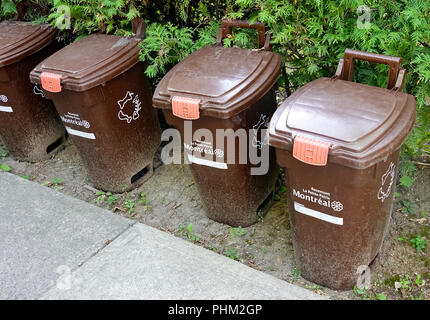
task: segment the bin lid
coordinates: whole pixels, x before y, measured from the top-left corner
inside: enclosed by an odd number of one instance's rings
[[[55,37],[56,30],[48,25],[44,24],[40,25],[34,25],[30,22],[10,21],[5,21],[0,23],[0,67],[3,67],[19,61],[36,52],[52,42]]]
[[[137,46],[139,39],[131,38],[126,38],[112,35],[100,34],[92,34],[76,41],[55,53],[36,66],[30,74],[30,80],[34,83],[41,84],[42,73],[50,75],[52,79],[57,79],[61,82],[61,86],[65,89],[73,91],[85,91],[104,83],[114,78],[134,66],[139,60],[139,49]],[[59,90],[53,92],[62,91],[58,83]]]
[[[387,157],[390,153],[398,149],[405,140],[412,128],[415,118],[415,97],[405,93],[343,80],[326,78],[320,78],[302,87],[292,95],[278,108],[273,116],[269,126],[269,144],[277,148],[292,151],[296,158],[311,156],[305,152],[314,153],[314,162],[306,162],[315,165],[325,165],[328,150],[328,162],[337,163],[359,169],[368,167]]]
[[[153,105],[158,108],[167,109],[172,109],[172,98],[177,97],[198,101],[199,115],[216,117],[224,119],[229,118],[247,108],[273,87],[279,75],[281,66],[281,59],[279,55],[270,51],[235,48],[225,48],[216,45],[204,47],[188,56],[167,73],[157,86],[153,98]]]

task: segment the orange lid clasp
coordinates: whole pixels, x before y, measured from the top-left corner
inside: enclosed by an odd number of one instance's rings
[[[294,140],[293,151],[293,157],[303,162],[311,165],[320,166],[325,166],[327,163],[328,153],[331,143],[319,141],[314,139],[300,136],[296,136]]]
[[[59,74],[50,73],[46,72],[42,72],[40,78],[41,76],[41,80],[42,88],[46,90],[47,91],[57,93],[57,92],[61,92],[62,88],[61,87],[61,75]]]
[[[201,99],[196,99],[177,96],[172,97],[172,111],[175,116],[188,120],[194,120],[199,119],[200,115],[199,111],[200,103]]]

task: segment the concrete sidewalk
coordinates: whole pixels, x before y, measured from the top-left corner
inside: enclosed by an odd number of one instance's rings
[[[161,231],[119,216],[111,212],[10,174],[0,171],[0,299],[324,299],[319,295],[281,280]]]

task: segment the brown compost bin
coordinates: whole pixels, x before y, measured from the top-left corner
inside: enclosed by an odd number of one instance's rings
[[[216,44],[205,47],[192,54],[179,63],[161,80],[156,89],[153,98],[154,107],[162,109],[167,122],[179,130],[183,139],[185,160],[191,163],[191,171],[205,206],[207,216],[212,219],[229,225],[246,227],[258,221],[258,215],[263,216],[272,203],[275,184],[279,171],[275,158],[274,149],[268,147],[267,135],[262,136],[262,129],[267,129],[269,120],[276,108],[275,90],[281,66],[281,56],[270,51],[269,36],[265,36],[265,26],[260,23],[253,24],[243,21],[223,20]],[[245,161],[239,162],[239,138],[234,143],[235,156],[229,155],[236,161],[229,161],[228,142],[238,129],[256,132],[254,137],[247,136],[246,146],[255,151],[267,150],[268,171],[262,175],[251,175],[251,169],[260,166],[251,163],[248,155]],[[253,28],[257,29],[260,49],[256,50],[236,48],[224,48],[221,41],[232,32],[233,27]],[[216,129],[233,129],[223,138],[225,147],[217,148]],[[212,135],[212,141],[198,139],[195,135],[200,129],[207,129]],[[184,130],[186,122],[192,124],[192,134],[187,134]]]
[[[42,91],[38,86],[31,83],[28,78],[30,71],[40,62],[58,49],[58,44],[54,41],[56,30],[46,25],[33,25],[29,22],[6,21],[0,23],[0,137],[11,155],[15,158],[22,161],[35,162],[48,158],[64,143],[66,134],[65,129],[51,101],[44,98]]]
[[[30,74],[31,82],[41,85],[47,98],[52,99],[73,142],[76,146],[94,186],[105,191],[123,192],[139,185],[152,176],[154,155],[159,144],[161,132],[156,112],[152,107],[152,91],[149,81],[144,74],[145,66],[139,59],[139,49],[137,45],[143,33],[144,26],[141,22],[134,29],[136,36],[132,38],[126,38],[100,33],[87,36],[73,43],[52,55],[37,66]]]
[[[333,289],[351,289],[362,275],[377,257],[389,225],[396,182],[399,150],[412,128],[415,120],[415,100],[413,96],[402,92],[405,70],[401,68],[401,58],[347,49],[334,77],[317,79],[302,87],[287,99],[276,111],[269,125],[269,144],[276,148],[277,161],[285,170],[285,182],[289,190],[288,201],[295,254],[300,266],[302,276],[309,280]],[[389,73],[387,89],[352,82],[354,58],[371,62],[389,64]]]

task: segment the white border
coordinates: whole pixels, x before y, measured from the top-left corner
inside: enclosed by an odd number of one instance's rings
[[[228,169],[227,164],[225,163],[212,161],[195,157],[192,155],[188,154],[188,160],[192,163],[216,168],[221,169]]]
[[[343,225],[343,218],[336,217],[319,212],[318,211],[307,208],[302,204],[295,202],[294,203],[294,210],[298,212],[318,219],[334,224],[339,225]]]
[[[0,112],[6,112],[10,113],[14,111],[13,110],[11,106],[0,106]]]
[[[85,132],[72,129],[71,128],[66,126],[66,129],[69,134],[81,137],[88,139],[92,139],[92,140],[96,139],[95,135],[92,133],[87,133]]]

